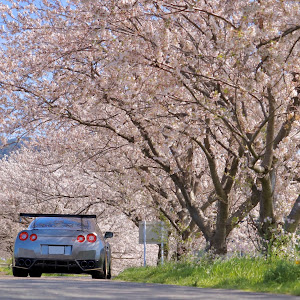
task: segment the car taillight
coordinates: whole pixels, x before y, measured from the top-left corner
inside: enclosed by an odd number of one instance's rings
[[[31,234],[30,236],[30,240],[33,241],[35,241],[37,239],[37,235],[35,234]]]
[[[77,238],[77,241],[81,243],[85,241],[85,237],[83,235],[79,235]]]
[[[21,241],[25,241],[28,237],[28,233],[26,232],[22,232],[19,234],[19,238]]]
[[[88,242],[94,243],[97,239],[96,235],[91,233],[92,234],[88,234],[87,237]]]

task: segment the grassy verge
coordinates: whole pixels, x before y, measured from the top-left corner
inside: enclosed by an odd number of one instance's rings
[[[0,258],[0,274],[5,275],[12,275],[12,270],[10,264],[11,266],[12,261],[11,259],[5,260],[1,260]]]
[[[162,266],[154,267],[147,267],[131,268],[124,271],[114,279],[120,280],[140,282],[170,284],[209,288],[213,288],[236,289],[250,291],[300,295],[300,265],[293,261],[279,260],[266,260],[262,258],[232,258],[227,260],[216,260],[212,261],[206,260],[202,260],[196,264],[190,263],[168,263]]]

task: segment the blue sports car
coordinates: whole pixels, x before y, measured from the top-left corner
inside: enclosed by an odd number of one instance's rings
[[[83,273],[91,274],[92,278],[103,279],[111,279],[111,249],[107,239],[113,237],[113,232],[107,232],[103,235],[97,224],[95,215],[78,215],[56,214],[37,214],[21,213],[19,218],[26,217],[33,217],[34,219],[26,230],[19,232],[16,238],[14,246],[13,269],[13,275],[17,277],[39,277],[44,273],[72,273],[76,274]]]

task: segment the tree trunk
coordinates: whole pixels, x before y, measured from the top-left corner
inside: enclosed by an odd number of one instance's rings
[[[262,237],[268,240],[272,239],[272,227],[274,227],[275,221],[273,206],[273,196],[271,182],[269,174],[266,175],[266,176],[260,179],[260,180],[262,184],[262,196],[260,200],[260,225],[261,223],[260,229]]]
[[[218,213],[217,220],[216,229],[214,233],[211,237],[208,242],[209,246],[208,246],[207,250],[211,251],[215,254],[221,255],[227,253],[227,244],[226,239],[227,235],[226,228],[226,222],[228,219],[228,203],[219,200],[218,207]]]
[[[262,185],[262,192],[260,202],[260,218],[259,233],[261,238],[262,250],[263,253],[268,254],[272,250],[273,244],[276,238],[276,233],[277,223],[274,216],[273,199],[272,184],[271,179],[269,173],[262,178],[260,178]]]
[[[169,253],[169,249],[167,244],[165,242],[163,245],[163,258],[164,262],[167,261],[168,255]],[[161,259],[162,249],[161,244],[158,244],[159,248],[158,255],[157,265],[160,265],[161,263]]]

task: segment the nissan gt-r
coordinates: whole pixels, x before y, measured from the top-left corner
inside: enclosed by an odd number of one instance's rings
[[[111,279],[111,251],[110,246],[106,239],[113,237],[113,232],[106,232],[104,237],[97,223],[95,215],[78,215],[56,214],[35,214],[21,213],[19,218],[26,217],[33,217],[34,219],[26,230],[19,232],[16,238],[14,246],[13,267],[13,275],[17,277],[39,277],[44,273],[70,273],[77,274],[84,273],[91,274],[92,278],[103,279]]]

